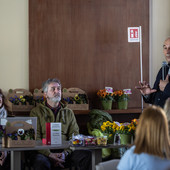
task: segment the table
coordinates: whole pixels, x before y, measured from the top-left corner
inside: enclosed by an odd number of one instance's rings
[[[65,149],[69,148],[73,150],[91,150],[92,152],[92,170],[95,170],[95,166],[99,163],[102,162],[102,149],[105,148],[117,148],[126,147],[130,147],[129,145],[111,144],[109,144],[105,146],[77,146],[79,147],[74,146],[70,146],[70,143],[67,141],[63,142],[63,144],[53,145],[41,145],[43,144],[39,141],[38,140],[35,147],[31,147],[25,148],[27,147],[15,148],[5,148],[0,146],[0,151],[10,151],[11,157],[11,170],[21,170],[21,152],[24,151],[38,150],[49,149]]]
[[[15,148],[5,148],[0,145],[0,151],[10,151],[11,157],[11,170],[21,170],[21,152],[24,151],[38,150],[49,149],[66,149],[70,147],[69,142],[67,141],[62,144],[52,145],[42,145],[42,143],[38,141],[37,142],[35,147],[31,147],[25,148],[27,147]]]
[[[75,150],[91,150],[92,152],[92,170],[95,170],[95,168],[98,163],[102,162],[102,149],[105,148],[117,148],[128,147],[126,148],[130,147],[130,145],[126,145],[114,144],[109,144],[105,146],[76,146],[78,147],[74,146],[71,146],[70,149]]]

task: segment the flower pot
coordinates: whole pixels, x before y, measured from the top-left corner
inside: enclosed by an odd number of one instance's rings
[[[101,100],[101,103],[103,110],[111,110],[112,108],[112,100]]]
[[[124,100],[122,101],[118,101],[118,109],[127,109],[128,105],[128,100]]]
[[[121,144],[125,145],[133,143],[132,142],[132,135],[126,134],[119,134],[120,138],[120,144]]]

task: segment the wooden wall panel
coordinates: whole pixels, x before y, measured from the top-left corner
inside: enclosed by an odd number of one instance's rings
[[[139,43],[128,43],[127,36],[127,27],[136,26],[142,26],[143,36],[143,74],[144,80],[149,81],[149,0],[65,0],[29,0],[29,86],[31,91],[35,88],[41,88],[42,82],[49,78],[57,77],[61,80],[62,86],[67,88],[72,87],[78,87],[86,91],[89,97],[91,109],[97,107],[98,100],[96,94],[97,90],[104,88],[106,86],[111,86],[115,89],[131,88],[133,93],[128,107],[141,107],[141,98],[139,92],[134,88],[140,79],[140,68],[139,47]]]

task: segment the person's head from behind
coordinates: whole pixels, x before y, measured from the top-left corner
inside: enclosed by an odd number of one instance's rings
[[[61,85],[60,80],[59,80],[55,78],[51,79],[49,79],[45,81],[42,85],[43,93],[44,91],[44,95],[46,98],[48,103],[49,100],[50,101],[56,103],[58,103],[61,99]]]
[[[150,106],[143,111],[139,119],[139,123],[136,130],[135,142],[134,142],[136,147],[134,152],[139,154],[143,152],[153,155],[158,156],[164,158],[165,155],[168,158],[170,158],[170,145],[168,129],[168,124],[167,120],[166,115],[163,109],[157,106]]]
[[[170,121],[170,98],[168,98],[165,103],[164,108],[165,112],[167,116],[168,121]]]
[[[170,63],[170,37],[169,37],[164,41],[163,48],[163,52],[165,56],[165,58],[169,65]]]

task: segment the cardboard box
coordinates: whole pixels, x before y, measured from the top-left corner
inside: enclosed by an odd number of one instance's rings
[[[24,121],[16,121],[12,122],[7,122],[6,125],[5,130],[5,134],[2,140],[2,146],[5,147],[34,147],[36,143],[36,134],[33,126],[30,124]],[[25,137],[27,139],[21,139]],[[12,137],[9,137],[10,136]]]
[[[39,105],[38,104],[43,102],[45,99],[42,89],[36,89],[38,88],[34,89],[33,96],[33,97],[35,101],[35,105]]]
[[[75,100],[74,102],[73,100],[73,104],[69,104],[68,102],[67,107],[73,110],[89,110],[89,103],[87,95],[82,89],[76,88],[67,88],[69,89],[63,88],[63,93],[62,93],[64,101],[65,100],[67,100],[67,98],[75,98],[75,96],[80,94],[81,96],[81,94],[86,96],[87,102],[85,103],[76,104]]]
[[[33,100],[31,106],[27,101],[25,105],[22,105],[21,101],[20,103],[19,101],[18,105],[16,105],[10,101],[12,99],[10,98],[15,99],[20,98],[20,96],[32,96],[32,93],[24,89],[13,89],[15,90],[9,89],[6,101],[5,102],[8,107],[8,110],[11,112],[18,112],[31,111],[33,107],[34,109],[35,105],[34,101]]]

